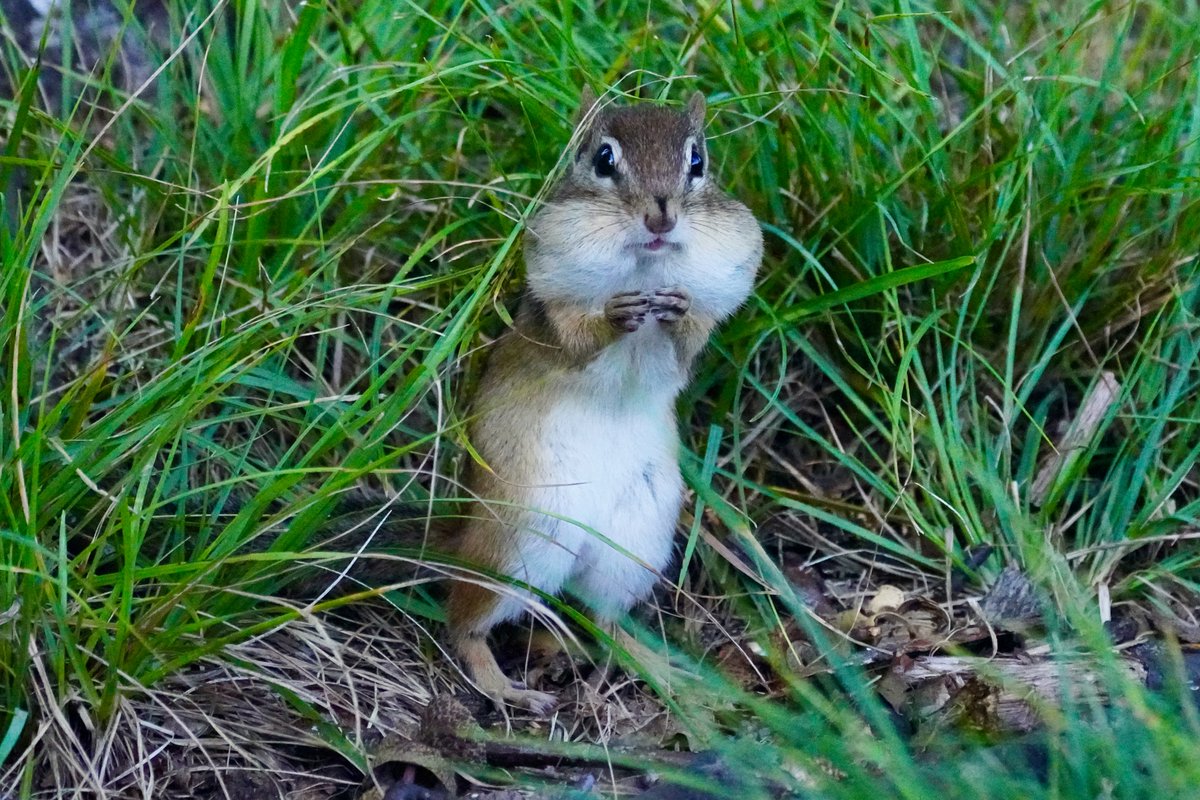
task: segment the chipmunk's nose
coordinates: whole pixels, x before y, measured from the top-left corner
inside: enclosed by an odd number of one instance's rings
[[[647,213],[644,217],[644,224],[648,231],[656,235],[660,235],[670,232],[676,226],[676,216],[669,210],[667,197],[654,197],[657,207],[657,213]]]

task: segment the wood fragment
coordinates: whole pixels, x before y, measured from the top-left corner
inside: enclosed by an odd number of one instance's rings
[[[1058,708],[1067,692],[1074,704],[1107,699],[1107,681],[1098,661],[1086,659],[1067,660],[957,657],[951,656],[923,656],[897,661],[891,671],[892,677],[901,679],[910,688],[912,709],[920,716],[946,714],[973,728],[1010,732],[1027,732],[1042,726],[1045,708]],[[1145,683],[1146,667],[1133,658],[1121,657],[1116,666],[1135,681]]]
[[[1029,499],[1036,506],[1044,505],[1059,477],[1078,457],[1091,441],[1111,406],[1116,402],[1121,387],[1112,371],[1104,371],[1088,391],[1078,412],[1056,449],[1056,453],[1039,471],[1029,492]]]

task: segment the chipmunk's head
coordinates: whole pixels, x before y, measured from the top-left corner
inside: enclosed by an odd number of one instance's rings
[[[688,200],[704,192],[709,180],[704,128],[706,103],[700,91],[693,94],[683,110],[651,104],[601,108],[591,88],[584,88],[579,119],[581,132],[568,175],[561,187],[560,197],[593,202],[610,215],[624,218],[621,230],[611,232],[623,237],[625,247],[640,254],[664,254],[682,247],[687,237],[686,221],[680,218],[687,213]]]
[[[747,267],[752,276],[761,252],[761,234],[755,220],[745,206],[721,192],[711,177],[704,130],[706,106],[703,94],[695,92],[683,108],[647,103],[624,106],[600,104],[591,89],[585,86],[566,172],[530,222],[526,248],[531,287],[543,297],[593,301],[610,291],[649,286],[668,278],[676,283],[686,278],[720,280],[727,271]]]

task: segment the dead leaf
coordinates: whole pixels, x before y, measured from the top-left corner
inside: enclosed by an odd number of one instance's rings
[[[897,587],[889,584],[885,584],[879,587],[876,593],[863,609],[870,615],[876,615],[886,610],[893,610],[900,607],[906,598],[903,591]]]

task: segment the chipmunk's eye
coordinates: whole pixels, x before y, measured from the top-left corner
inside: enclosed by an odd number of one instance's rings
[[[596,175],[602,177],[613,177],[616,173],[615,155],[611,145],[606,143],[598,149],[594,158],[593,163]]]
[[[689,177],[694,178],[698,178],[704,176],[704,160],[697,146],[693,144],[691,149],[690,162]]]

